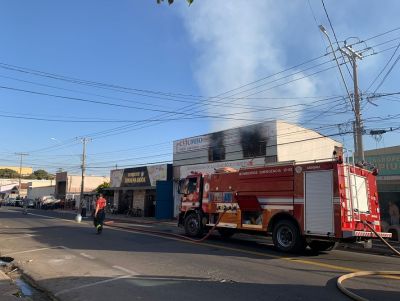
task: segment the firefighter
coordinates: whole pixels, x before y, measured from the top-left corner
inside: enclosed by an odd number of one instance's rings
[[[96,207],[94,215],[94,224],[96,228],[97,232],[97,234],[101,234],[105,217],[105,214],[106,201],[105,197],[104,199],[102,194],[100,194],[99,197],[96,202]]]

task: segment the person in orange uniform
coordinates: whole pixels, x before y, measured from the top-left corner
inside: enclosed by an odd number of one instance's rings
[[[96,202],[96,207],[94,215],[94,222],[97,232],[97,234],[100,234],[102,232],[105,215],[106,200],[105,197],[104,199],[102,194],[100,194],[99,197]]]

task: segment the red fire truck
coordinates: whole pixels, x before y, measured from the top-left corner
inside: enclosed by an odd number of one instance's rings
[[[348,164],[343,164],[341,157],[328,161],[297,164],[296,162],[276,163],[272,165],[234,170],[230,168],[220,169],[211,174],[193,173],[179,182],[179,192],[181,196],[181,211],[179,217],[179,225],[184,227],[186,234],[193,237],[201,235],[214,226],[223,237],[229,237],[235,233],[241,232],[266,235],[272,235],[274,245],[277,249],[287,252],[297,252],[302,250],[308,245],[311,249],[319,251],[329,250],[338,241],[352,242],[365,241],[375,236],[365,223],[369,223],[382,237],[391,237],[390,233],[381,233],[380,216],[376,180],[376,172]]]

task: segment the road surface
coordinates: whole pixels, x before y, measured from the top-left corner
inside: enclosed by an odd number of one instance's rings
[[[0,207],[0,248],[1,256],[10,256],[21,269],[41,287],[48,291],[59,300],[105,300],[109,301],[124,300],[216,300],[220,301],[227,300],[350,300],[336,288],[336,279],[340,275],[358,270],[400,270],[400,259],[393,256],[383,256],[339,250],[317,254],[310,252],[297,256],[276,252],[266,239],[246,240],[239,239],[223,240],[217,234],[203,243],[194,243],[160,235],[106,227],[101,235],[96,235],[90,220],[79,224],[73,221],[73,215],[61,215],[53,211],[31,210],[25,216],[19,208]],[[400,280],[388,278],[364,278],[347,281],[346,285],[354,292],[371,300],[400,300]],[[178,230],[169,225],[151,224],[137,225],[143,229],[163,230],[169,232]]]

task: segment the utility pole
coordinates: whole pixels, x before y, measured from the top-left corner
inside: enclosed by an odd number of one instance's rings
[[[80,199],[78,205],[78,210],[77,214],[76,219],[77,222],[81,222],[82,217],[81,214],[81,205],[84,198],[84,184],[86,165],[86,143],[90,141],[91,139],[87,137],[80,138],[83,145],[82,159],[81,172],[82,170],[81,177],[81,184]]]
[[[362,54],[355,51],[350,46],[346,45],[340,49],[342,53],[348,57],[351,63],[353,70],[354,95],[354,108],[355,120],[353,128],[354,132],[355,150],[355,157],[359,160],[364,161],[363,138],[362,139],[363,131],[363,126],[362,122],[361,113],[360,99],[358,85],[357,63],[357,59],[362,59]]]
[[[22,166],[22,162],[23,156],[28,156],[28,153],[14,153],[19,156],[20,156],[20,160],[19,173],[19,180],[18,193],[20,197],[21,189],[21,180]]]
[[[353,75],[354,91],[353,95],[354,103],[351,102],[351,96],[349,92],[341,70],[340,65],[337,58],[331,41],[327,31],[326,30],[323,25],[319,25],[319,29],[325,34],[328,39],[333,54],[347,92],[350,101],[352,105],[352,109],[355,115],[355,120],[353,124],[354,140],[355,154],[356,160],[360,161],[364,161],[363,141],[362,138],[363,132],[363,128],[361,114],[360,98],[358,90],[358,83],[357,66],[356,59],[362,59],[362,54],[353,50],[353,48],[345,43],[344,47],[338,49],[349,59],[353,68]]]

